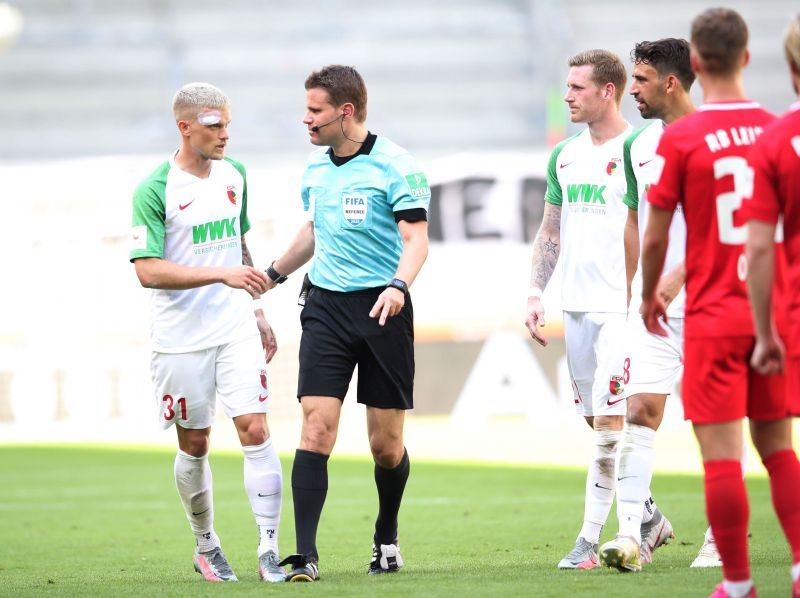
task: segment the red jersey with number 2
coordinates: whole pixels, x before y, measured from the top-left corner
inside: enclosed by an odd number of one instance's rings
[[[800,102],[795,102],[788,113],[766,127],[763,135],[751,151],[749,159],[755,173],[755,183],[752,201],[747,202],[748,217],[774,224],[783,231],[783,245],[787,262],[786,289],[794,289],[795,293],[787,293],[787,302],[791,317],[788,349],[791,355],[800,355],[800,295],[797,291],[800,287]]]
[[[753,172],[747,160],[749,150],[763,130],[775,117],[753,101],[706,103],[694,113],[678,120],[666,127],[657,150],[656,161],[660,174],[648,192],[648,203],[663,209],[674,210],[679,202],[683,204],[687,230],[686,245],[686,285],[687,299],[685,321],[685,337],[709,337],[752,336],[754,331],[746,286],[747,265],[743,247],[747,239],[747,220],[742,205],[752,194]]]

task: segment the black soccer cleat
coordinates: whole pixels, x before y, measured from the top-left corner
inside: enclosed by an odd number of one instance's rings
[[[380,574],[397,572],[404,565],[397,540],[391,544],[381,544],[379,545],[373,544],[372,551],[372,559],[368,571],[368,575]]]
[[[319,580],[319,573],[317,560],[309,555],[293,554],[283,559],[278,566],[292,565],[292,570],[286,574],[285,582],[313,582]]]

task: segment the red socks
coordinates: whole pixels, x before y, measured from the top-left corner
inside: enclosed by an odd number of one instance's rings
[[[747,531],[749,515],[749,507],[742,472],[741,462],[736,460],[705,461],[705,492],[707,517],[712,529],[717,546],[723,562],[723,578],[728,581],[745,581],[751,579],[747,545]]]
[[[793,563],[800,562],[800,504],[797,500],[797,494],[800,489],[800,462],[792,449],[786,449],[772,454],[762,461],[769,475],[772,499],[776,513],[791,548]]]

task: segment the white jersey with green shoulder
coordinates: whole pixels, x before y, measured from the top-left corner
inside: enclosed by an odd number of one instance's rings
[[[173,156],[139,184],[133,196],[132,245],[130,259],[154,257],[191,267],[207,267],[236,266],[242,264],[241,237],[250,227],[247,215],[247,191],[245,170],[241,164],[227,158],[213,161],[209,177],[201,179],[181,169],[175,164]],[[151,339],[154,352],[183,353],[220,345],[257,334],[251,296],[243,290],[230,288],[221,282],[187,290],[153,289],[151,303]]]
[[[622,164],[623,142],[633,128],[629,125],[622,134],[599,145],[593,144],[588,128],[558,144],[551,153],[548,169],[545,201],[562,207],[560,236],[561,242],[560,258],[563,270],[562,307],[564,311],[619,313],[627,313],[627,295],[623,236],[628,207],[622,201],[627,188]]]
[[[647,190],[657,174],[654,160],[657,148],[665,126],[662,120],[656,120],[635,131],[624,142],[624,165],[627,182],[627,191],[624,201],[628,207],[638,212],[638,221],[640,240],[640,246],[646,229],[649,213],[649,205],[647,201]],[[682,206],[679,205],[673,217],[669,232],[669,243],[663,272],[669,272],[685,260],[686,226]],[[638,313],[641,304],[642,284],[642,267],[640,258],[635,276],[632,282],[630,313]],[[667,308],[667,317],[684,318],[685,285]]]

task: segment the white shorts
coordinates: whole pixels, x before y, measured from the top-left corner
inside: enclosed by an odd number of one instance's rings
[[[625,382],[623,368],[626,315],[619,313],[575,312],[564,312],[564,328],[568,368],[570,372],[577,414],[587,416],[626,415],[626,402],[623,392]]]
[[[640,315],[635,313],[630,316],[628,324],[627,354],[625,364],[630,379],[625,388],[625,396],[629,397],[640,393],[661,394],[671,394],[681,377],[683,369],[683,332],[684,322],[683,318],[670,318],[666,324],[662,320],[662,325],[667,330],[668,336],[663,337],[652,334],[646,328]]]
[[[166,429],[176,422],[183,428],[202,429],[211,427],[215,416],[217,395],[222,403],[226,415],[231,418],[246,414],[268,412],[268,389],[265,356],[258,335],[198,351],[172,354],[152,352],[151,369],[161,426]]]

